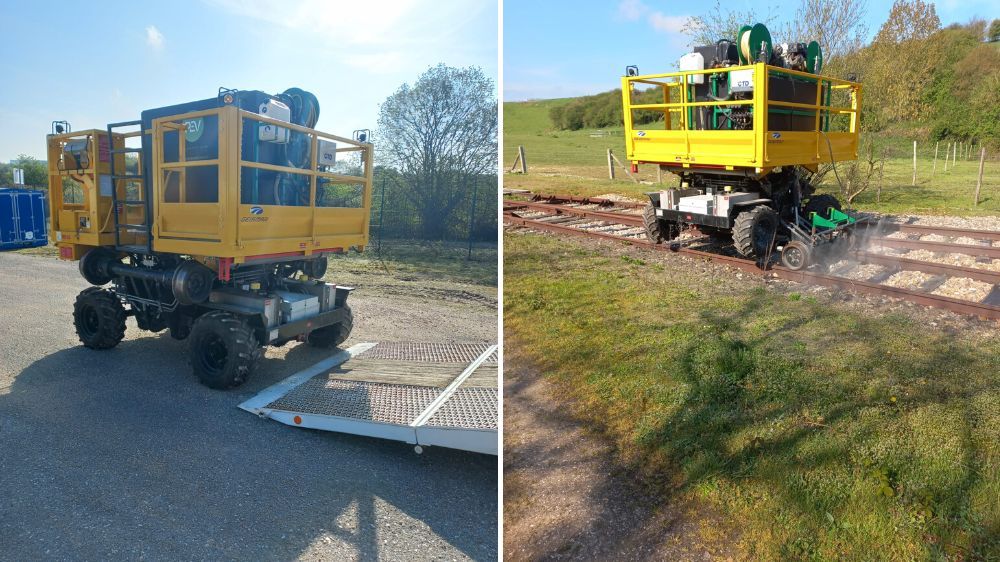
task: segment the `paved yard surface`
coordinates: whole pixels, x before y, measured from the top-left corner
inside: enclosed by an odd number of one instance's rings
[[[138,331],[130,319],[125,342],[105,353],[85,349],[77,342],[72,323],[72,302],[86,285],[73,264],[42,257],[8,254],[0,256],[0,560],[62,559],[253,559],[258,560],[495,559],[497,555],[497,458],[433,448],[418,456],[406,444],[293,428],[254,417],[235,406],[258,391],[329,355],[297,343],[269,350],[252,380],[232,392],[213,391],[197,383],[187,362],[187,345],[166,335]],[[347,345],[363,341],[496,341],[495,289],[439,290],[427,297],[416,282],[408,293],[395,284],[391,295],[365,290],[365,279],[353,279],[359,288],[352,297],[356,329]]]

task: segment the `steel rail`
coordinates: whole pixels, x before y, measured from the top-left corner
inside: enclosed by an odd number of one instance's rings
[[[1000,271],[995,271],[979,268],[960,266],[897,257],[865,251],[856,252],[857,259],[865,263],[893,267],[900,270],[917,271],[933,274],[941,274],[956,277],[965,277],[993,284],[1000,284]]]
[[[904,249],[921,249],[938,252],[957,253],[994,258],[1000,258],[1000,247],[974,245],[903,239],[898,239],[881,236],[869,237],[869,242],[886,247]]]
[[[1000,320],[1000,306],[979,303],[873,283],[802,270],[793,271],[778,265],[771,266],[765,271],[754,261],[695,250],[675,244],[654,244],[648,240],[632,239],[600,232],[593,232],[562,224],[555,224],[518,216],[513,210],[504,213],[504,222],[533,229],[592,238],[596,237],[653,249],[665,252],[674,252],[718,262],[735,267],[741,270],[758,274],[769,272],[781,279],[796,282],[852,290],[874,295],[892,297],[923,305],[992,320]]]

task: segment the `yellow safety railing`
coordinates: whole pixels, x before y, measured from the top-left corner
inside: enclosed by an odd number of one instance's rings
[[[774,167],[788,165],[814,165],[825,161],[855,159],[857,155],[861,85],[850,81],[757,63],[730,67],[622,77],[622,90],[627,158],[635,163],[656,163],[687,168],[701,166],[736,168],[755,168],[762,172]],[[713,74],[753,71],[753,90],[747,99],[697,101],[690,99],[697,76],[702,76],[704,83],[709,83]],[[699,128],[693,117],[697,108],[737,108],[751,106],[749,127],[736,129]],[[815,103],[803,103],[771,98],[769,79],[783,74],[817,84]],[[783,131],[769,126],[769,114],[783,110],[814,118],[810,130]],[[636,124],[636,114],[641,112],[662,112],[662,121],[644,126]],[[645,103],[635,98],[652,96],[647,92],[656,88],[662,89],[662,103]],[[830,119],[842,115],[851,116],[843,131],[829,128]],[[654,87],[639,91],[642,84]],[[838,97],[847,98],[843,103],[838,103]]]

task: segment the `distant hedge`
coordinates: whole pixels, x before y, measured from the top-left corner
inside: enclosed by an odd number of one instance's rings
[[[620,88],[608,92],[577,98],[563,105],[556,106],[550,109],[550,118],[557,129],[566,130],[577,130],[585,128],[594,128],[623,127],[622,95]],[[663,116],[652,112],[639,112],[635,117],[634,124],[645,124],[661,120]],[[640,92],[636,97],[636,101],[651,103],[656,103],[660,95],[658,91]]]

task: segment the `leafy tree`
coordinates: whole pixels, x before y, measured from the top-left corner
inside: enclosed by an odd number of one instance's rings
[[[11,162],[11,168],[20,168],[24,170],[24,182],[26,186],[40,188],[47,187],[48,181],[48,174],[47,165],[45,162],[24,154],[21,154]]]
[[[991,24],[987,33],[987,37],[990,42],[995,42],[1000,41],[1000,19],[994,19]]]
[[[929,3],[922,0],[895,0],[891,9],[887,20],[882,26],[874,39],[874,43],[893,44],[899,44],[909,40],[918,40],[925,39],[941,28],[941,23],[933,3]]]
[[[465,198],[466,192],[483,175],[496,173],[497,162],[498,110],[494,83],[478,67],[456,68],[440,64],[423,73],[413,85],[404,84],[381,104],[378,122],[378,140],[377,147],[380,163],[395,169],[406,188],[405,193],[420,215],[424,239],[441,239],[447,229],[447,220]]]

